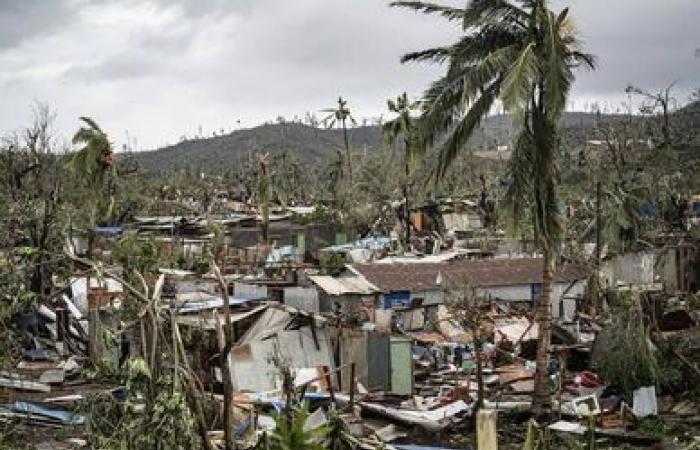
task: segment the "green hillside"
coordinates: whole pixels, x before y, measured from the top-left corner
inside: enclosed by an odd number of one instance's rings
[[[304,164],[317,165],[329,161],[343,145],[342,131],[338,129],[315,128],[301,123],[264,124],[254,128],[235,131],[229,134],[215,137],[190,139],[156,150],[134,153],[133,157],[146,172],[158,175],[175,169],[184,168],[209,173],[220,173],[237,170],[253,155],[263,151],[275,155],[285,153]],[[495,115],[486,119],[472,138],[472,145],[475,150],[490,150],[499,145],[507,145],[513,140],[514,129],[510,116]],[[592,138],[591,132],[597,122],[609,120],[615,116],[578,112],[569,112],[563,117],[561,125],[567,132],[569,143],[580,144]],[[384,143],[379,126],[362,126],[349,130],[350,141],[354,150],[372,152],[382,150]],[[697,129],[697,113],[698,105],[696,102],[679,111],[685,118],[684,122],[693,121],[692,127]]]

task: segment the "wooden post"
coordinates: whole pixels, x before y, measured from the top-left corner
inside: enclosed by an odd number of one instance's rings
[[[353,363],[351,363],[351,374],[350,391],[349,408],[351,413],[355,412],[354,411],[354,403],[355,387],[356,381],[355,377],[356,365],[353,361]]]
[[[68,316],[66,308],[56,308],[56,335],[57,333],[56,345],[59,355],[64,355],[66,352],[66,345],[65,343],[67,334],[68,326]]]
[[[330,377],[331,372],[329,368],[323,367],[324,378],[325,378],[328,388],[330,396],[331,404],[332,406],[335,405],[335,399],[334,390],[333,388],[331,376]]]
[[[101,358],[100,332],[99,315],[99,309],[100,303],[97,294],[88,287],[87,293],[88,311],[88,335],[89,339],[88,344],[88,355],[93,364],[97,364]]]
[[[561,419],[562,413],[562,405],[563,401],[562,398],[563,394],[566,375],[566,362],[567,350],[562,349],[558,352],[559,368],[559,374],[558,399],[558,413],[559,419]]]
[[[170,312],[171,330],[172,346],[173,368],[173,392],[177,391],[179,387],[179,371],[180,367],[179,358],[179,354],[178,337],[176,331],[177,324],[176,321],[176,311],[171,309]],[[183,353],[183,358],[187,357]]]
[[[497,411],[481,409],[478,412],[476,416],[477,440],[477,450],[497,450],[498,446],[497,421]]]

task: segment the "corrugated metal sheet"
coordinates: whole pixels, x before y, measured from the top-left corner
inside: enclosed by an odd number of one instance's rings
[[[242,283],[234,283],[234,294],[237,298],[250,299],[264,299],[268,297],[267,286],[263,285],[248,284]]]
[[[629,253],[618,255],[611,259],[603,263],[602,271],[608,283],[613,286],[618,283],[631,284],[650,284],[655,281],[654,276],[655,254],[652,252],[639,252],[637,253]]]
[[[432,263],[360,264],[353,264],[350,269],[362,275],[371,283],[383,292],[402,291],[421,292],[439,289],[453,282],[462,283],[466,281],[475,287],[508,286],[538,283],[542,283],[543,263],[542,258],[522,258],[520,259],[498,259],[474,261],[457,261]],[[555,276],[555,282],[570,282],[575,280],[586,279],[591,271],[586,266],[575,264],[563,264],[558,267]]]
[[[365,387],[369,390],[380,390],[389,391],[390,385],[390,367],[389,363],[390,359],[389,336],[376,334],[368,334],[367,357],[367,364],[369,368],[367,385]]]
[[[206,330],[216,330],[216,321],[212,315],[203,313],[204,314],[184,315],[178,315],[176,318],[177,323],[181,325],[197,327]],[[261,312],[268,307],[266,305],[261,305],[248,311],[239,313],[231,313],[231,323],[234,323]],[[223,315],[219,316],[223,318]]]
[[[380,291],[374,285],[370,283],[362,276],[344,276],[340,277],[324,276],[309,276],[310,281],[316,285],[328,294],[336,296],[348,294],[368,295]]]
[[[355,373],[356,381],[367,387],[369,386],[368,376],[367,343],[367,333],[348,329],[343,329],[340,339],[340,362],[343,367],[341,370],[341,389],[345,392],[349,392],[351,383],[351,369],[348,365],[353,362],[356,364]]]
[[[318,291],[314,288],[292,287],[285,287],[283,292],[284,304],[306,312],[318,313],[320,312],[320,308]]]
[[[246,343],[232,349],[234,379],[237,390],[265,391],[277,388],[279,383],[279,372],[272,362],[272,357],[278,357],[292,369],[327,367],[333,367],[331,346],[329,333],[327,329],[316,329],[318,348],[315,341],[310,327],[303,327],[298,330],[290,330],[277,332],[275,336]]]
[[[233,371],[234,389],[238,391],[243,390],[247,390],[255,392],[272,390],[276,388],[278,383],[277,369],[268,362],[268,355],[275,353],[276,339],[266,339],[268,340],[255,341],[232,349],[231,354],[233,361]]]

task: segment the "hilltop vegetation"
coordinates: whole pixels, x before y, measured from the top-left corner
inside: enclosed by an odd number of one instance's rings
[[[154,150],[138,152],[132,155],[146,173],[160,175],[180,169],[187,169],[197,173],[221,174],[228,172],[238,172],[255,153],[268,152],[273,156],[288,155],[305,165],[322,166],[332,160],[338,148],[343,146],[342,130],[321,128],[297,122],[287,122],[263,125],[216,136],[184,139],[179,143]],[[500,114],[486,118],[469,142],[475,151],[494,150],[498,147],[510,144],[515,134],[511,117]],[[587,112],[569,112],[564,114],[560,124],[572,145],[581,145],[588,139],[594,139],[596,126],[612,121],[620,115],[613,114],[599,114]],[[380,125],[366,125],[349,129],[350,142],[355,151],[375,153],[385,148]],[[680,110],[679,114],[693,118],[694,127],[698,126],[700,103],[696,102]]]

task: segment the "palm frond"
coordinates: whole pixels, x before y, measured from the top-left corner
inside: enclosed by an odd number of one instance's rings
[[[97,124],[92,118],[84,116],[82,116],[78,118],[86,124],[87,124],[89,128],[98,132],[104,134],[100,127]]]
[[[533,192],[532,185],[532,169],[534,162],[534,154],[536,150],[533,137],[527,127],[523,127],[514,144],[514,150],[507,170],[509,183],[504,196],[504,206],[503,210],[507,216],[507,222],[511,225],[513,234],[516,231],[523,218],[523,214],[532,197]]]
[[[463,16],[463,28],[466,30],[470,28],[483,26],[485,24],[501,22],[514,22],[524,27],[528,22],[528,12],[505,0],[471,0],[465,8]]]
[[[567,61],[567,57],[568,47],[561,41],[560,27],[567,11],[566,8],[559,17],[550,12],[545,15],[545,42],[546,66],[543,71],[545,88],[544,91],[544,100],[545,106],[553,118],[557,118],[564,110],[566,105],[566,101],[574,78],[572,70]]]
[[[534,51],[534,43],[530,42],[524,47],[517,58],[509,68],[503,83],[501,94],[501,99],[506,110],[512,112],[519,114],[529,102],[531,94],[533,83],[537,74],[537,63]]]
[[[486,88],[480,96],[471,106],[466,114],[451,132],[441,147],[438,159],[437,176],[442,177],[456,157],[465,147],[473,132],[480,123],[483,118],[488,115],[497,96],[500,85],[500,78]]]
[[[516,28],[503,23],[499,23],[482,28],[478,33],[465,35],[458,41],[449,48],[450,53],[450,57],[461,64],[477,63],[483,59],[488,57],[491,52],[526,41],[528,37],[526,31],[520,28]]]
[[[400,60],[401,63],[412,62],[422,62],[426,61],[438,63],[441,63],[448,59],[450,55],[450,47],[437,47],[420,51],[412,52],[403,55]]]
[[[568,54],[569,58],[575,67],[581,66],[589,70],[595,70],[597,66],[597,59],[593,54],[577,51],[573,51]]]
[[[506,47],[493,52],[476,65],[464,67],[457,67],[440,79],[433,83],[423,96],[423,112],[420,125],[421,136],[426,146],[431,146],[445,134],[450,131],[462,117],[467,106],[475,98],[495,79],[501,76],[515,57],[517,49],[516,47]]]
[[[400,7],[410,9],[428,14],[437,14],[445,18],[450,21],[454,21],[463,20],[465,11],[461,8],[458,8],[432,3],[417,1],[394,1],[389,4],[390,7]]]

